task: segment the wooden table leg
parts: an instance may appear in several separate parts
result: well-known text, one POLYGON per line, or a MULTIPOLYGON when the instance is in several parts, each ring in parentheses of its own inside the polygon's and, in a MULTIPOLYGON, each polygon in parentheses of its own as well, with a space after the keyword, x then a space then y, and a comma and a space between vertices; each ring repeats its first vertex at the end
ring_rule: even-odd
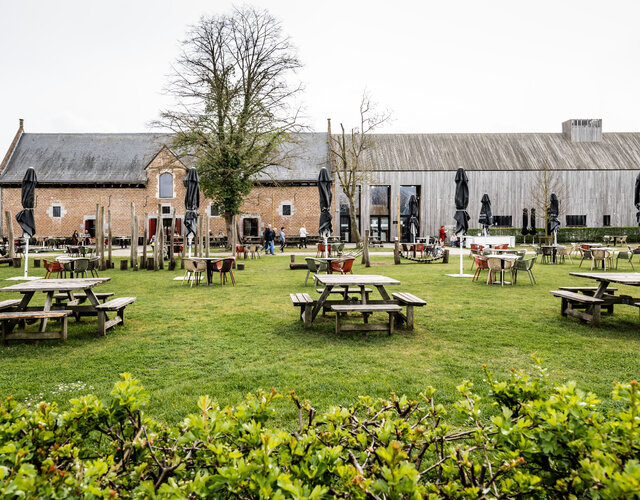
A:
POLYGON ((314 308, 313 309, 311 321, 315 319, 319 311, 322 310, 323 306, 330 294, 333 287, 333 285, 327 285, 320 296, 314 308))
MULTIPOLYGON (((50 311, 53 300, 53 296, 54 292, 53 291, 49 291, 46 296, 43 311, 47 312, 50 311)), ((41 333, 45 332, 46 327, 48 318, 43 318, 41 322, 40 331, 41 333)))
POLYGON ((386 301, 390 301, 392 299, 386 291, 383 285, 375 285, 382 298, 386 301))

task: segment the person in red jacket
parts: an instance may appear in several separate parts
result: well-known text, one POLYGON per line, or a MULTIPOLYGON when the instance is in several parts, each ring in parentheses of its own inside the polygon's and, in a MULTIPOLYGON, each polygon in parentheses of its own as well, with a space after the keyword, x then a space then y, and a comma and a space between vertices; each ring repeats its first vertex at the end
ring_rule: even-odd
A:
POLYGON ((441 246, 445 247, 444 246, 446 237, 445 225, 441 225, 439 233, 440 243, 441 241, 441 246))

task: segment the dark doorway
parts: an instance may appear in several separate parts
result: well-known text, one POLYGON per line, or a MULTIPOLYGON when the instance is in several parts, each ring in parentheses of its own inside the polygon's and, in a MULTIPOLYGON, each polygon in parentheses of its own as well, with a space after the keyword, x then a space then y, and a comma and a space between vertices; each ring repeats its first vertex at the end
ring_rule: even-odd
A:
POLYGON ((258 237, 258 218, 243 218, 243 237, 258 237))
POLYGON ((95 237, 95 219, 85 219, 85 233, 90 235, 88 236, 93 237, 95 237))
POLYGON ((389 216, 375 215, 370 216, 370 222, 371 238, 379 240, 382 242, 389 242, 389 216))

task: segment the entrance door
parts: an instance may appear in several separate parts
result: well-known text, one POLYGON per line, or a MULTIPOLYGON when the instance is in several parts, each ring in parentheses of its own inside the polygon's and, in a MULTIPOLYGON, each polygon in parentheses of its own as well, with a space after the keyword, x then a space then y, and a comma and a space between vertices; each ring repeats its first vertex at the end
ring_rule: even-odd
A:
POLYGON ((93 237, 95 237, 95 219, 85 219, 85 233, 90 235, 88 236, 93 237))
POLYGON ((156 229, 156 218, 149 218, 148 223, 148 236, 149 240, 155 235, 156 229))
POLYGON ((372 215, 370 218, 370 222, 371 238, 379 240, 382 242, 389 242, 389 217, 385 215, 386 216, 376 215, 372 215))

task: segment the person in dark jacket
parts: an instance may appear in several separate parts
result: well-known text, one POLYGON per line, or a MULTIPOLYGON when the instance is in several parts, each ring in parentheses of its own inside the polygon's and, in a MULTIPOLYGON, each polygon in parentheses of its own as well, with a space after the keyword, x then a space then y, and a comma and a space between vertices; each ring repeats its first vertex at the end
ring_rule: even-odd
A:
POLYGON ((275 255, 274 248, 275 232, 272 228, 270 223, 267 227, 264 232, 265 244, 265 252, 268 254, 275 255))

